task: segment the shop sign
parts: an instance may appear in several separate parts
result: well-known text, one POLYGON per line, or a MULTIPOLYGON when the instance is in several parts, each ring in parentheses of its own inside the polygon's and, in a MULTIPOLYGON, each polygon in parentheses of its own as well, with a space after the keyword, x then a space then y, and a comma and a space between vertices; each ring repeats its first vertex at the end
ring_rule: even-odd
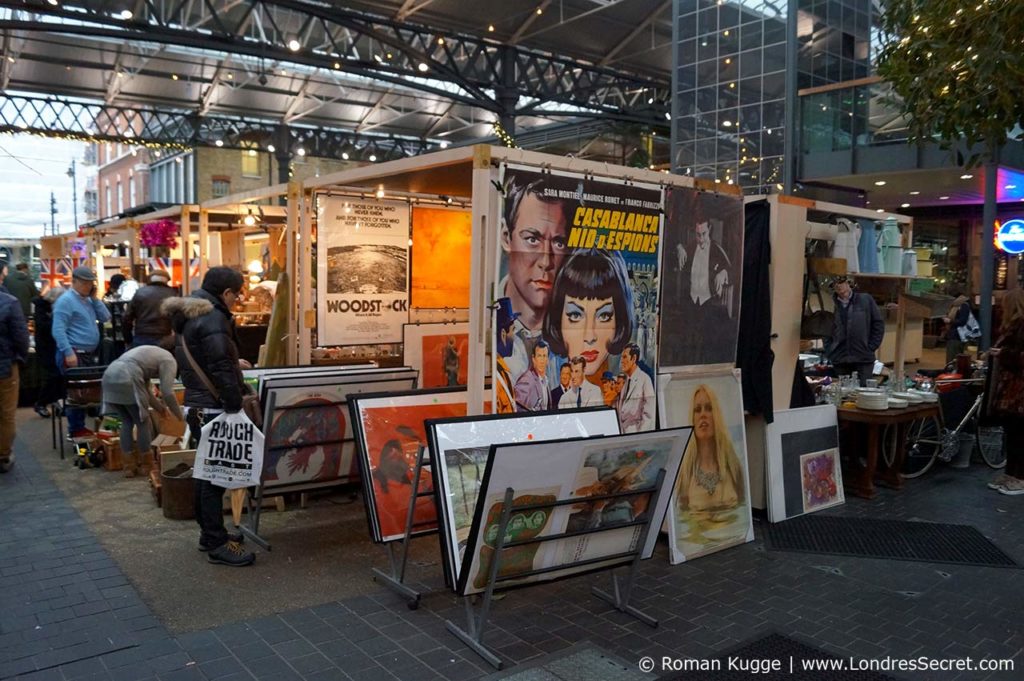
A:
POLYGON ((997 223, 996 244, 999 249, 1007 253, 1014 255, 1024 253, 1024 220, 1020 219, 1013 219, 1000 224, 997 223))

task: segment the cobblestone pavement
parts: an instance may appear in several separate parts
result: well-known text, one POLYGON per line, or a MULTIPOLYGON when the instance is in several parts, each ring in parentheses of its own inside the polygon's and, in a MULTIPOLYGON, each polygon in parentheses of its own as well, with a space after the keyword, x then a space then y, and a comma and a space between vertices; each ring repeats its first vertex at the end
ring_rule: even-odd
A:
MULTIPOLYGON (((364 586, 358 596, 236 622, 226 613, 225 624, 177 635, 168 630, 35 458, 57 456, 43 443, 19 425, 17 465, 0 480, 0 679, 67 680, 305 680, 478 679, 494 671, 445 630, 445 618, 463 621, 463 603, 446 593, 427 594, 419 610, 409 611, 402 600, 373 583, 364 569, 353 573, 338 565, 338 579, 359 580, 364 586)), ((595 574, 514 591, 495 604, 486 642, 512 667, 585 641, 631 662, 645 655, 710 658, 756 636, 778 631, 845 657, 1014 658, 1024 666, 1024 571, 765 551, 762 523, 756 524, 756 542, 673 568, 664 545, 643 565, 635 604, 661 620, 656 630, 611 609, 590 595, 591 586, 604 583, 608 575, 595 574)), ((832 511, 843 515, 972 524, 1024 565, 1024 497, 1003 497, 983 487, 991 472, 978 465, 967 471, 936 470, 899 492, 884 490, 872 502, 855 499, 832 511)), ((1017 679, 1020 673, 893 674, 904 678, 1017 679)), ((167 585, 190 599, 189 584, 167 585)), ((260 556, 261 561, 288 560, 276 552, 260 556)), ((167 556, 168 561, 185 560, 183 553, 167 556)), ((273 588, 257 582, 251 588, 273 588)))

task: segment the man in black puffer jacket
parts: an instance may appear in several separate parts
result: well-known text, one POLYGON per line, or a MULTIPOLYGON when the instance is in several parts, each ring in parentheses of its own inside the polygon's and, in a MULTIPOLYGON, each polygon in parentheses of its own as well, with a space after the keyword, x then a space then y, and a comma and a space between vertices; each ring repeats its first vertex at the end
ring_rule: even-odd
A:
MULTIPOLYGON (((246 390, 240 367, 234 322, 230 309, 240 297, 244 281, 241 273, 226 267, 213 267, 205 275, 201 289, 184 298, 176 297, 164 300, 163 311, 170 317, 172 326, 177 336, 175 353, 182 381, 185 387, 185 411, 193 446, 199 442, 201 428, 223 412, 235 413, 241 410, 243 394, 246 390), (184 342, 198 366, 218 390, 218 395, 212 394, 192 365, 182 347, 184 342)), ((229 536, 223 524, 223 496, 225 489, 208 481, 195 479, 196 518, 201 530, 199 548, 207 553, 208 562, 238 567, 252 565, 256 556, 241 547, 241 535, 229 536)))

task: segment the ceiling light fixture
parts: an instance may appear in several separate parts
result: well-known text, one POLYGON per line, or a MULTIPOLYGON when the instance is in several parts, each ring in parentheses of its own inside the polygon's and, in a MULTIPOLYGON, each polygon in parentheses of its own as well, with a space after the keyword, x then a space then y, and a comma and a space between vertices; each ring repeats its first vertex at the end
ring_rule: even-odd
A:
POLYGON ((267 150, 269 153, 273 153, 276 151, 276 147, 272 144, 268 144, 267 146, 267 150))
POLYGON ((287 46, 291 51, 296 52, 300 50, 301 44, 297 38, 293 38, 288 41, 287 46))
POLYGON ((224 143, 222 139, 216 139, 214 142, 215 146, 219 147, 223 147, 224 143))
POLYGON ((887 184, 888 183, 884 180, 880 180, 873 183, 877 186, 883 186, 887 184))
POLYGON ((341 68, 341 66, 340 62, 335 62, 334 65, 333 64, 335 70, 337 70, 341 68))
POLYGON ((382 184, 377 186, 378 187, 375 193, 376 199, 380 199, 384 198, 385 194, 385 190, 382 184))
POLYGON ((347 152, 343 152, 341 156, 343 160, 349 160, 349 155, 347 152))
POLYGON ((543 13, 543 9, 542 7, 538 7, 536 10, 536 14, 538 15, 542 15, 543 13))
POLYGON ((171 79, 175 81, 179 80, 179 76, 176 74, 172 74, 171 77, 171 79))
POLYGON ((876 213, 883 213, 885 212, 884 209, 879 208, 881 209, 876 209, 876 213))
POLYGON ((913 191, 909 192, 909 195, 914 196, 916 196, 920 194, 920 192, 918 191, 913 191))
POLYGON ((450 143, 447 141, 441 141, 439 145, 441 149, 446 149, 448 148, 450 143))
POLYGON ((369 157, 369 161, 372 162, 376 162, 377 158, 375 154, 371 154, 369 157))
POLYGON ((489 24, 487 28, 488 32, 494 32, 495 30, 495 28, 493 24, 489 24))
POLYGON ((967 173, 960 175, 960 180, 968 180, 973 178, 973 174, 967 173))
POLYGON ((1009 184, 1005 185, 1004 189, 1008 190, 1012 190, 1017 188, 1017 185, 1012 184, 1009 184))
POLYGON ((429 68, 428 64, 424 62, 420 62, 417 67, 417 69, 421 72, 426 72, 430 69, 429 68))
POLYGON ((125 21, 130 20, 134 16, 132 11, 128 9, 125 9, 120 12, 120 18, 125 21))
POLYGON ((951 197, 947 196, 941 196, 940 195, 939 200, 947 200, 951 197))
POLYGON ((301 157, 304 157, 306 154, 306 150, 302 147, 301 146, 296 149, 296 154, 301 157))
POLYGON ((902 203, 900 207, 903 208, 909 208, 910 206, 910 204, 905 202, 906 203, 902 203))
POLYGON ((255 226, 256 222, 256 219, 252 212, 250 208, 248 214, 244 217, 242 221, 245 226, 250 227, 255 226))

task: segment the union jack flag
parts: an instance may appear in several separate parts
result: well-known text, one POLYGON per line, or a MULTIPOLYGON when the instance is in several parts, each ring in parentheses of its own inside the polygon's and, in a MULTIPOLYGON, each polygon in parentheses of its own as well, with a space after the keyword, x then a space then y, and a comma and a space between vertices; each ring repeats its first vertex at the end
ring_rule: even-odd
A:
MULTIPOLYGON (((167 271, 171 277, 171 281, 169 285, 173 287, 182 285, 182 262, 180 258, 160 257, 154 257, 148 259, 147 263, 151 271, 157 269, 161 269, 167 271)), ((189 263, 189 278, 197 278, 199 275, 199 258, 192 258, 189 263)))
POLYGON ((46 293, 51 288, 58 285, 62 286, 67 283, 71 272, 66 267, 64 259, 40 259, 40 265, 41 273, 40 277, 43 284, 42 293, 46 293))

